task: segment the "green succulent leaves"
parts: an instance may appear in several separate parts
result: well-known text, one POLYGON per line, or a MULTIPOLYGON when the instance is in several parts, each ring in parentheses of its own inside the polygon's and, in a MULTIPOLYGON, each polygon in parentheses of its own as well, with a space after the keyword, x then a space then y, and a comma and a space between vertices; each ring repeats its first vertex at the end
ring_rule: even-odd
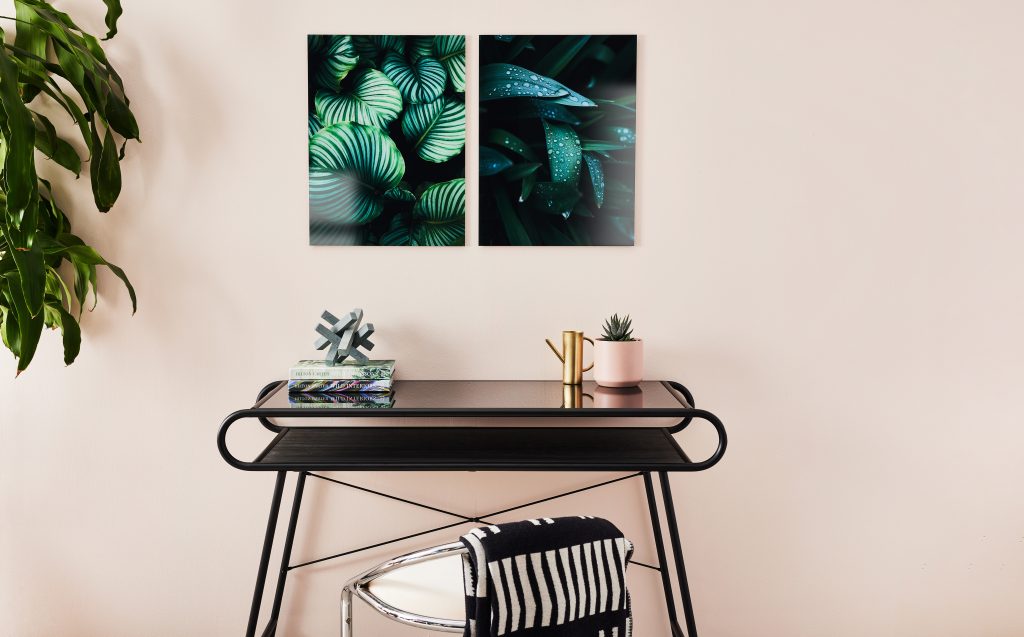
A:
POLYGON ((381 128, 386 128, 402 112, 402 98, 397 88, 384 73, 374 69, 365 69, 356 76, 350 88, 339 92, 322 90, 316 92, 314 100, 316 116, 323 125, 331 125, 345 122, 349 122, 381 128))
POLYGON ((457 100, 447 97, 443 97, 426 104, 411 104, 403 116, 401 127, 403 134, 416 151, 417 155, 425 161, 441 163, 459 154, 463 149, 465 142, 465 106, 457 100))
POLYGON ((309 153, 310 242, 317 245, 377 244, 382 245, 464 245, 464 228, 465 66, 465 38, 461 36, 360 36, 310 36, 309 153), (442 194, 457 191, 463 194, 458 210, 434 202, 442 194))

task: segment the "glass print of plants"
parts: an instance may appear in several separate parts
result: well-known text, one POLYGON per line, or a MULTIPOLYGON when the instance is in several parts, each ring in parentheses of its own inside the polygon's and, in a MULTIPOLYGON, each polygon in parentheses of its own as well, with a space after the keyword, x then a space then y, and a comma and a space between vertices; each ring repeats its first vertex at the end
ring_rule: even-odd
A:
POLYGON ((480 121, 479 154, 480 164, 480 245, 634 245, 637 37, 633 35, 558 35, 530 36, 493 35, 480 37, 480 121))
POLYGON ((385 35, 309 35, 308 42, 309 228, 311 245, 462 246, 465 240, 465 36, 452 35, 403 36, 385 35))

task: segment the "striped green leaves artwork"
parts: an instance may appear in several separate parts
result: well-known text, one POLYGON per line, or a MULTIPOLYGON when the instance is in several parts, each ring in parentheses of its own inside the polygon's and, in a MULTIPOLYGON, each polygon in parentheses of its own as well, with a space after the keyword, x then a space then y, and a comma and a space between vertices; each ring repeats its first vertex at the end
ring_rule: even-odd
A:
POLYGON ((374 69, 364 69, 355 77, 350 90, 339 92, 323 90, 317 91, 314 98, 315 112, 322 124, 329 125, 345 122, 351 122, 384 128, 394 120, 402 110, 402 98, 397 88, 384 73, 374 69))
POLYGON ((376 219, 384 209, 383 194, 398 185, 405 173, 405 162, 395 143, 378 128, 350 123, 341 123, 323 128, 310 139, 309 151, 310 155, 309 182, 311 243, 315 245, 332 245, 338 239, 358 236, 355 226, 362 226, 376 219))
POLYGON ((441 62, 431 56, 421 56, 412 62, 403 55, 396 52, 390 52, 384 58, 381 68, 386 75, 391 79, 401 92, 402 97, 408 102, 414 104, 430 102, 440 97, 444 91, 447 78, 445 69, 441 62))
POLYGON ((320 87, 331 90, 337 90, 342 82, 351 70, 355 67, 358 60, 351 36, 310 36, 309 41, 309 52, 311 60, 316 59, 314 70, 314 79, 320 87))
POLYGON ((425 190, 419 198, 409 215, 402 215, 394 219, 390 228, 380 242, 385 245, 442 246, 464 245, 465 237, 465 180, 461 178, 433 185, 425 190))
POLYGON ((465 36, 313 35, 308 37, 309 61, 308 113, 309 157, 309 207, 310 243, 314 245, 381 245, 444 246, 465 245, 465 36))
POLYGON ((457 92, 461 93, 465 91, 465 36, 434 36, 433 41, 433 51, 437 58, 445 67, 451 87, 457 92))
POLYGON ((426 161, 437 163, 444 162, 461 152, 465 143, 465 105, 459 101, 448 97, 440 97, 432 102, 424 104, 411 104, 405 112, 401 124, 402 132, 415 149, 418 156, 426 161))

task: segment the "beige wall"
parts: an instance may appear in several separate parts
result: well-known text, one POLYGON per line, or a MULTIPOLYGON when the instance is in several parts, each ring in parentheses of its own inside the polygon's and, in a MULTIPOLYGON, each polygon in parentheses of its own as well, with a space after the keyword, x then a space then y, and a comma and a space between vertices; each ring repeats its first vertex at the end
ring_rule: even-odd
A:
MULTIPOLYGON (((109 47, 137 108, 145 144, 129 148, 123 198, 107 217, 88 211, 83 179, 69 205, 81 234, 126 268, 140 292, 140 313, 131 319, 125 293, 105 276, 100 308, 86 319, 81 361, 64 369, 56 335, 47 336, 30 371, 15 381, 13 359, 0 354, 0 633, 17 636, 237 636, 244 624, 273 478, 228 469, 213 445, 218 422, 307 350, 318 311, 360 304, 379 327, 379 352, 399 358, 403 378, 555 378, 559 369, 541 339, 573 325, 596 332, 602 315, 630 311, 647 346, 649 376, 681 379, 726 422, 733 440, 725 461, 710 472, 674 478, 699 622, 704 635, 1024 635, 1024 519, 1020 382, 1024 374, 1021 244, 1024 234, 1023 4, 997 1, 563 2, 242 2, 183 3, 128 1, 121 34, 109 47), (630 249, 316 249, 306 246, 304 34, 311 32, 637 32, 641 37, 638 247, 630 249)), ((296 546, 297 558, 311 557, 442 523, 445 518, 313 483, 296 546)), ((593 476, 447 475, 357 475, 360 482, 469 512, 586 484, 593 476)), ((337 593, 344 577, 386 555, 453 537, 442 534, 295 575, 283 634, 309 637, 335 634, 337 593)), ((611 516, 637 540, 640 559, 654 560, 637 481, 537 511, 611 516)), ((665 635, 654 573, 635 572, 639 637, 665 635)), ((61 2, 95 31, 102 27, 99 0, 61 2)), ((367 635, 420 634, 366 616, 367 635)), ((475 38, 470 38, 470 77, 475 78, 475 38)), ((468 209, 476 211, 473 170, 468 209)))

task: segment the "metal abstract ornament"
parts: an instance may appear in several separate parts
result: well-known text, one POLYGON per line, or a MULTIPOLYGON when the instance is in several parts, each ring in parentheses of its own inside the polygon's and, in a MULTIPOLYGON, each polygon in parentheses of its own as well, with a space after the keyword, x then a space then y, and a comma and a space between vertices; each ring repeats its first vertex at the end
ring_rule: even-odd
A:
POLYGON ((357 348, 363 348, 368 351, 373 349, 374 345, 370 338, 374 332, 374 326, 370 322, 360 327, 363 317, 363 309, 356 308, 340 319, 326 310, 322 313, 321 317, 328 325, 318 324, 315 329, 320 336, 314 343, 314 347, 318 350, 327 349, 325 361, 328 366, 334 366, 342 363, 346 358, 350 357, 358 363, 368 363, 368 357, 357 348))

